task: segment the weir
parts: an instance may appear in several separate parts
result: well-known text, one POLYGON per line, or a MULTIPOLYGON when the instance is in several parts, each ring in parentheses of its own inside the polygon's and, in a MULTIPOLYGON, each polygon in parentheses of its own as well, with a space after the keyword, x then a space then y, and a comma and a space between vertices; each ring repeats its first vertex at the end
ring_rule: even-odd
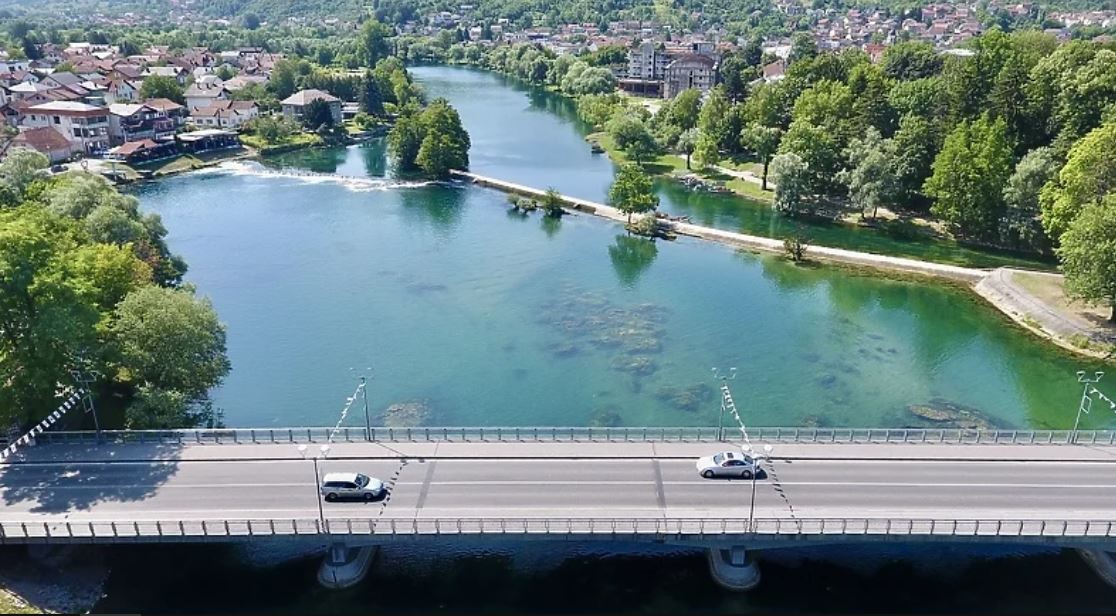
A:
MULTIPOLYGON (((971 283, 977 283, 989 274, 988 270, 941 264, 822 246, 809 246, 810 257, 826 261, 951 279, 971 283)), ((737 247, 783 254, 785 250, 782 240, 733 232, 669 219, 660 219, 660 225, 675 233, 737 247)), ((534 198, 542 198, 547 192, 536 188, 460 170, 451 170, 451 176, 508 193, 534 198)), ((559 195, 563 203, 572 209, 617 222, 625 223, 629 217, 612 206, 566 195, 559 195)))

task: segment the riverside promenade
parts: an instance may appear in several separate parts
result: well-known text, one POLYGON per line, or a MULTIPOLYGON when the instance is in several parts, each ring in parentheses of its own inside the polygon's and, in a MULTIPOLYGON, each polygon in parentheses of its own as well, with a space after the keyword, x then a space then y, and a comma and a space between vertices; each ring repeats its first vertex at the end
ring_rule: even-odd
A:
MULTIPOLYGON (((910 259, 822 246, 809 246, 809 257, 824 261, 933 276, 975 284, 989 274, 988 270, 933 263, 910 259)), ((723 230, 684 222, 661 219, 663 227, 678 234, 702 239, 736 247, 776 253, 784 253, 782 240, 723 230)), ((454 170, 450 173, 458 178, 506 192, 533 198, 542 198, 546 191, 520 184, 463 171, 454 170)), ((627 222, 628 216, 613 207, 600 203, 561 194, 562 201, 572 209, 622 223, 627 222)))

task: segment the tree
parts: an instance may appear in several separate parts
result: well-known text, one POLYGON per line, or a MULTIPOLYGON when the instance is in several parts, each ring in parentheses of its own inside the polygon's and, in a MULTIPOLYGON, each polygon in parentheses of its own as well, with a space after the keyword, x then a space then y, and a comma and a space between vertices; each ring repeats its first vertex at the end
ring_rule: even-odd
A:
POLYGON ((900 42, 886 48, 882 57, 882 65, 884 73, 890 78, 903 81, 919 79, 935 75, 941 71, 943 64, 941 55, 934 48, 931 43, 921 42, 900 42))
POLYGON ((424 131, 419 117, 415 115, 404 115, 397 119, 388 135, 388 150, 398 169, 405 171, 413 170, 416 166, 416 159, 424 138, 424 131))
POLYGON ((4 199, 0 205, 16 205, 22 201, 25 193, 32 183, 45 177, 45 171, 50 165, 49 159, 44 155, 33 149, 21 147, 16 147, 11 149, 0 163, 0 183, 2 183, 4 199))
POLYGON ((370 68, 375 67, 380 60, 390 55, 391 48, 389 39, 395 34, 390 26, 386 25, 375 19, 371 19, 365 22, 358 39, 358 50, 363 66, 370 68))
POLYGON ((811 33, 807 32, 798 32, 793 36, 791 50, 788 59, 791 63, 812 59, 818 55, 818 50, 817 45, 811 33))
POLYGON ((657 149, 657 144, 644 122, 636 113, 629 109, 623 109, 617 111, 605 127, 618 147, 625 151, 629 157, 638 162, 645 160, 655 153, 657 149))
POLYGON ((893 145, 892 149, 891 170, 895 180, 895 198, 898 203, 921 208, 926 206, 926 198, 921 189, 930 175, 937 149, 935 134, 929 122, 922 117, 914 114, 908 114, 899 120, 899 128, 892 139, 893 145))
POLYGON ((681 133, 676 142, 676 151, 686 156, 686 166, 687 170, 691 170, 691 156, 695 149, 700 135, 699 131, 695 128, 691 128, 681 133))
POLYGON ((254 13, 249 12, 244 14, 242 18, 242 23, 245 28, 249 30, 255 30, 259 28, 260 24, 260 17, 254 13))
POLYGON ((720 159, 720 152, 715 139, 704 132, 699 130, 697 138, 694 146, 693 155, 696 162, 701 169, 717 164, 720 159))
POLYGON ((768 127, 754 122, 746 126, 741 134, 741 142, 747 148, 753 151, 763 164, 762 189, 767 191, 767 181, 771 157, 777 151, 782 135, 782 130, 776 127, 768 127))
POLYGON ((168 99, 180 104, 185 104, 185 99, 183 89, 174 77, 162 75, 152 75, 145 78, 142 83, 140 90, 140 97, 143 99, 162 98, 168 99))
POLYGON ((1065 290, 1069 296, 1092 302, 1104 302, 1111 307, 1110 322, 1116 322, 1116 195, 1109 195, 1100 203, 1087 209, 1071 222, 1068 229, 1061 237, 1061 245, 1056 249, 1065 275, 1065 290))
POLYGON ((771 168, 776 183, 774 207, 778 211, 793 215, 807 210, 807 201, 808 187, 810 182, 808 164, 795 153, 783 153, 777 155, 772 159, 771 168))
POLYGON ((1006 127, 1002 119, 992 120, 986 115, 971 123, 963 121, 948 136, 932 167, 933 171, 924 188, 925 192, 935 199, 931 211, 951 225, 955 230, 972 237, 986 238, 995 237, 1004 208, 1002 189, 1012 171, 1012 150, 1007 140, 1006 127))
POLYGON ((541 201, 541 205, 546 215, 553 218, 559 218, 566 213, 563 206, 563 200, 561 194, 554 188, 548 188, 545 193, 541 201))
POLYGON ((305 106, 302 116, 302 125, 309 130, 317 130, 322 127, 333 127, 335 120, 331 109, 329 103, 322 99, 318 98, 311 101, 305 106))
POLYGON ((719 150, 728 150, 735 146, 738 136, 738 131, 734 131, 731 116, 733 112, 731 104, 720 85, 710 91, 706 100, 701 109, 698 120, 698 127, 704 136, 710 138, 719 150))
POLYGON ((1057 175, 1059 165, 1052 149, 1048 147, 1034 149, 1025 155, 1018 163, 1004 188, 1004 200, 1006 208, 1001 234, 1001 243, 1017 247, 1038 248, 1044 236, 1040 220, 1040 193, 1043 186, 1057 175))
POLYGON ((281 100, 287 98, 297 90, 297 80, 299 75, 297 62, 290 59, 284 59, 276 62, 272 70, 267 86, 274 94, 277 99, 281 100))
POLYGON ((694 88, 689 88, 681 92, 670 104, 669 122, 677 126, 683 131, 696 127, 698 122, 702 104, 700 91, 694 88))
POLYGON ((383 96, 378 83, 371 70, 366 70, 363 77, 361 85, 360 108, 362 112, 374 116, 383 116, 385 112, 383 104, 383 96))
POLYGON ((126 422, 129 427, 147 426, 174 427, 178 425, 165 425, 168 415, 180 426, 187 419, 191 424, 207 409, 208 391, 222 381, 231 368, 226 352, 226 332, 208 300, 196 298, 190 290, 146 287, 132 292, 116 307, 110 330, 110 337, 119 356, 120 368, 116 376, 117 380, 135 385, 139 392, 136 403, 126 410, 126 422), (158 398, 161 420, 153 421, 152 400, 158 398))
POLYGON ((650 179, 636 163, 626 163, 620 166, 615 179, 609 191, 609 203, 627 215, 629 225, 632 214, 651 212, 659 206, 659 198, 653 193, 650 179))
POLYGON ((1080 213, 1116 190, 1116 120, 1092 131, 1073 146, 1057 178, 1046 184, 1040 194, 1043 227, 1050 238, 1056 242, 1080 213))
POLYGON ((449 172, 457 167, 453 154, 453 145, 448 135, 427 132, 420 145, 415 161, 417 165, 424 173, 428 177, 439 179, 445 179, 449 177, 449 172))
POLYGON ((841 179, 847 184, 851 201, 864 218, 870 211, 872 219, 876 217, 880 205, 890 200, 895 191, 895 180, 890 163, 892 158, 892 141, 883 139, 875 128, 868 128, 866 135, 860 139, 854 139, 846 151, 846 155, 849 169, 841 173, 841 179))
POLYGON ((72 382, 67 372, 77 354, 94 347, 99 316, 94 297, 96 291, 88 280, 80 278, 74 268, 79 235, 75 224, 39 208, 0 209, 0 374, 4 375, 4 386, 0 388, 0 425, 8 425, 13 421, 24 423, 42 416, 56 405, 54 397, 58 384, 72 382))

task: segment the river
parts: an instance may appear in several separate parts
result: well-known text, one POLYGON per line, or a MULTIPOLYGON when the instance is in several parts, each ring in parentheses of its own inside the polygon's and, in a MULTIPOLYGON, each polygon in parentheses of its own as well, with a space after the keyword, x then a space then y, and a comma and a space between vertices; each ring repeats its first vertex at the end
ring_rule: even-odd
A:
MULTIPOLYGON (((718 414, 710 368, 738 368, 733 390, 748 422, 765 425, 882 426, 935 425, 915 412, 931 408, 967 422, 1009 427, 1067 427, 1079 396, 1074 370, 1091 367, 1023 333, 963 289, 878 277, 836 268, 795 265, 690 239, 653 243, 627 237, 617 225, 580 215, 556 221, 509 213, 503 194, 477 187, 416 184, 392 180, 382 143, 296 153, 266 163, 237 163, 138 187, 142 209, 163 215, 172 248, 191 264, 187 279, 212 300, 227 328, 233 372, 213 396, 228 426, 333 425, 362 373, 370 375, 373 422, 415 420, 387 410, 393 403, 418 403, 420 420, 429 425, 712 425, 718 414)), ((314 587, 315 557, 275 550, 191 546, 114 549, 114 572, 100 611, 350 611, 375 608, 390 611, 780 611, 1088 611, 1116 599, 1070 553, 982 550, 970 548, 798 550, 764 555, 765 581, 758 593, 735 597, 713 587, 700 554, 640 546, 457 546, 445 554, 417 546, 388 548, 365 583, 351 592, 331 594, 314 587), (151 567, 153 557, 174 567, 151 567)), ((598 200, 611 178, 611 164, 589 154, 563 100, 477 71, 427 67, 415 71, 430 93, 447 96, 460 110, 473 139, 472 166, 478 173, 546 186, 598 200)), ((1111 426, 1113 417, 1094 412, 1085 427, 1111 426)), ((354 412, 346 425, 364 423, 354 412)))

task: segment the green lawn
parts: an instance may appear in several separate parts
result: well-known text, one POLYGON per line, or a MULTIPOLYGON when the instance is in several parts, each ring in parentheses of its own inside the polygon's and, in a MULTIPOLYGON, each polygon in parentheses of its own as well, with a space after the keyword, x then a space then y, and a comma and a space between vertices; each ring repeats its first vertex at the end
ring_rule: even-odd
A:
POLYGON ((286 138, 278 142, 268 142, 256 135, 241 135, 241 142, 258 150, 260 154, 266 154, 278 151, 282 151, 304 147, 310 147, 320 145, 324 143, 323 139, 319 135, 311 133, 300 133, 286 138))

